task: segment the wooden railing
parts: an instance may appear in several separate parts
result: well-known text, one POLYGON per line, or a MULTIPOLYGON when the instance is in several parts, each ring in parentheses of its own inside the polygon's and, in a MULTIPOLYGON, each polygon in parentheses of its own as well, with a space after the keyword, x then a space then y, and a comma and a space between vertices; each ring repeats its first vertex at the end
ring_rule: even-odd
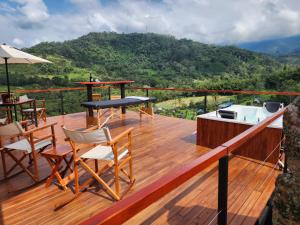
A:
MULTIPOLYGON (((285 102, 289 104, 292 100, 292 97, 300 96, 300 92, 285 92, 263 91, 253 91, 245 90, 247 91, 233 90, 201 90, 197 89, 179 88, 161 88, 145 87, 127 86, 127 90, 140 90, 144 91, 146 96, 150 96, 151 95, 150 91, 165 91, 193 93, 198 93, 204 96, 203 105, 203 112, 206 113, 207 111, 208 101, 207 96, 210 94, 217 94, 226 95, 232 94, 236 95, 240 94, 247 95, 269 95, 288 96, 291 98, 285 102)), ((64 107, 65 102, 64 99, 64 93, 70 91, 82 91, 86 90, 86 87, 68 87, 64 88, 53 88, 34 90, 17 90, 14 92, 21 94, 28 94, 33 93, 31 94, 46 93, 56 93, 60 94, 57 100, 60 100, 59 105, 60 110, 59 110, 61 114, 65 114, 64 107)), ((107 89, 108 100, 110 99, 111 93, 111 89, 115 88, 119 89, 119 87, 112 85, 108 86, 95 86, 94 89, 107 89)))
POLYGON ((265 129, 269 125, 278 118, 283 115, 285 109, 282 109, 260 123, 253 126, 239 135, 226 142, 220 146, 203 155, 197 159, 187 164, 181 166, 157 180, 151 184, 145 187, 128 197, 116 203, 105 210, 85 221, 80 225, 111 224, 121 224, 140 212, 147 207, 161 198, 165 195, 190 179, 211 165, 219 160, 219 176, 218 209, 218 224, 227 224, 227 205, 228 171, 228 154, 238 148, 265 129))
MULTIPOLYGON (((186 92, 203 93, 209 93, 230 94, 237 94, 258 95, 272 95, 291 96, 300 96, 300 92, 284 92, 266 91, 262 91, 240 90, 211 90, 199 89, 177 88, 166 88, 146 87, 142 87, 128 86, 127 89, 134 90, 155 91, 155 90, 170 91, 186 92)), ((69 91, 86 90, 86 88, 84 87, 68 87, 66 88, 58 88, 38 89, 25 90, 20 89, 14 91, 17 93, 39 93, 50 92, 69 91)), ((117 88, 114 86, 96 86, 94 88, 98 89, 102 89, 117 88)))
MULTIPOLYGON (((17 93, 23 94, 30 93, 40 93, 55 92, 72 91, 83 91, 87 89, 84 87, 68 87, 66 88, 56 88, 40 89, 33 89, 29 90, 23 89, 18 89, 14 91, 17 93)), ((94 88, 101 89, 106 89, 110 87, 108 86, 102 86, 100 87, 96 87, 94 88)))
POLYGON ((244 90, 246 91, 240 90, 207 90, 203 89, 201 90, 197 89, 177 88, 163 88, 145 87, 128 87, 128 89, 137 90, 152 91, 156 90, 169 91, 188 92, 201 93, 210 93, 229 94, 238 94, 257 95, 273 95, 292 96, 300 96, 300 92, 285 92, 265 91, 258 91, 244 90))

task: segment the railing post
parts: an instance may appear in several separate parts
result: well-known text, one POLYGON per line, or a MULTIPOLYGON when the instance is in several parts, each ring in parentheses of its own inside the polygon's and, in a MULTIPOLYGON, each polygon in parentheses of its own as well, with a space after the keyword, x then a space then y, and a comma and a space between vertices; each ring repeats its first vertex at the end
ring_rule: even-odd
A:
POLYGON ((60 91, 60 103, 61 115, 64 115, 64 98, 63 91, 60 91))
MULTIPOLYGON (((125 98, 125 84, 121 83, 120 86, 120 90, 121 98, 125 98)), ((126 112, 126 107, 125 106, 121 107, 122 109, 122 114, 125 114, 126 112)))
POLYGON ((284 158, 284 165, 283 172, 286 173, 288 172, 288 169, 287 156, 285 151, 284 158))
POLYGON ((111 100, 111 87, 108 87, 108 99, 111 100))
MULTIPOLYGON (((146 92, 146 96, 149 97, 149 89, 147 87, 146 92)), ((149 103, 147 101, 146 105, 147 109, 149 107, 149 103)))
POLYGON ((220 159, 219 160, 219 166, 218 189, 218 225, 226 225, 227 223, 227 215, 228 187, 228 154, 220 159))
POLYGON ((204 113, 207 113, 207 94, 205 91, 204 96, 204 113))

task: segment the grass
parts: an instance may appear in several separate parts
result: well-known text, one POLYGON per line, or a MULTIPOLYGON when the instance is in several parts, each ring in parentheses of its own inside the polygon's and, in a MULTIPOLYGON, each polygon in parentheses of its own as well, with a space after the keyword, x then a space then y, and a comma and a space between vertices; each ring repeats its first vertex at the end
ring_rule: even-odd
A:
MULTIPOLYGON (((202 96, 200 97, 189 97, 173 99, 157 103, 156 102, 156 107, 164 109, 169 109, 167 110, 174 109, 180 107, 187 107, 192 103, 197 103, 204 102, 204 97, 202 96)), ((207 102, 208 106, 212 106, 217 105, 223 102, 228 101, 233 101, 235 100, 235 96, 208 96, 207 98, 207 102)))

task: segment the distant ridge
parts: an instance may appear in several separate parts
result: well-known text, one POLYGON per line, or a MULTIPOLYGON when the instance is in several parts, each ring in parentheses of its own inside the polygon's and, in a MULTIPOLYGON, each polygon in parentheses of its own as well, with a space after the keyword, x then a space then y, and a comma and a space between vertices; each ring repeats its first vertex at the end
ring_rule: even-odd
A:
POLYGON ((270 54, 275 56, 279 56, 298 53, 299 55, 300 49, 300 34, 295 36, 288 37, 284 38, 280 38, 271 40, 266 40, 255 42, 243 43, 238 45, 238 47, 249 50, 262 53, 270 54))

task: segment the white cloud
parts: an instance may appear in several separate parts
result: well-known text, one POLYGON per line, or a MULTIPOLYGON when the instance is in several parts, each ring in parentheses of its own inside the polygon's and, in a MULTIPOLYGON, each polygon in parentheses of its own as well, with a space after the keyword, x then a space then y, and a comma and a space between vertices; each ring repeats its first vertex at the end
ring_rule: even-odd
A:
POLYGON ((17 46, 22 46, 24 43, 24 41, 18 38, 14 38, 12 42, 17 46))
POLYGON ((27 29, 38 28, 42 26, 45 21, 49 18, 48 10, 47 7, 43 1, 44 0, 11 0, 11 2, 13 2, 17 4, 16 10, 19 12, 19 17, 18 15, 15 19, 20 28, 27 29))
POLYGON ((299 13, 290 9, 284 9, 280 11, 279 15, 285 19, 296 22, 299 20, 299 13))
POLYGON ((124 0, 114 1, 103 4, 96 0, 68 0, 73 5, 73 9, 52 14, 49 13, 46 4, 41 0, 11 0, 17 5, 14 9, 10 4, 5 6, 11 8, 9 12, 0 9, 0 24, 9 24, 1 27, 2 31, 0 37, 5 42, 9 43, 16 37, 22 37, 25 47, 40 41, 60 41, 75 38, 90 32, 112 31, 119 32, 151 32, 174 35, 178 38, 188 38, 207 43, 233 43, 259 40, 282 36, 288 36, 300 33, 300 0, 249 0, 245 1, 227 0, 164 0, 160 1, 138 0, 124 0))

